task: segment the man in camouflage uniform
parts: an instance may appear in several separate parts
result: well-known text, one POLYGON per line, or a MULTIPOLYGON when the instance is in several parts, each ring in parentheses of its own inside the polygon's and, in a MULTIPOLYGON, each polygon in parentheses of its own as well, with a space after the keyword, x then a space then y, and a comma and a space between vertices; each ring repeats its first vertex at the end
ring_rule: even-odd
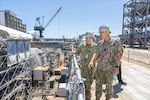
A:
POLYGON ((120 64, 121 56, 123 52, 123 49, 121 44, 120 41, 110 38, 110 32, 109 27, 102 25, 99 29, 100 36, 102 39, 99 43, 90 63, 89 64, 89 68, 91 68, 93 64, 93 62, 96 58, 98 60, 97 67, 95 75, 96 83, 96 91, 95 96, 96 94, 96 100, 100 100, 100 98, 102 94, 102 86, 104 80, 106 83, 106 89, 107 91, 105 97, 106 95, 106 100, 107 100, 111 99, 113 92, 112 88, 113 78, 113 74, 117 75, 118 73, 118 67, 120 64))
POLYGON ((85 33, 85 35, 86 41, 80 44, 75 53, 80 56, 80 65, 81 73, 82 77, 86 79, 84 82, 86 90, 85 88, 85 92, 86 100, 90 100, 91 98, 91 85, 93 81, 94 77, 95 69, 95 67, 92 67, 92 69, 90 69, 89 70, 88 65, 91 60, 92 56, 93 55, 96 48, 96 46, 97 44, 92 41, 93 37, 93 33, 92 32, 89 32, 85 33))

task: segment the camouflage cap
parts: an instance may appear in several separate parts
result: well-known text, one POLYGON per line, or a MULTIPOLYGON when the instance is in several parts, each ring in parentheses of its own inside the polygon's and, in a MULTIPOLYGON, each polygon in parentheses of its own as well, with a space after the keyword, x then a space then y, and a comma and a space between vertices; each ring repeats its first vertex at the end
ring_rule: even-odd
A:
POLYGON ((102 25, 99 27, 99 34, 100 32, 109 31, 107 32, 111 33, 108 26, 102 25))
POLYGON ((85 35, 85 37, 93 37, 93 32, 86 32, 85 35))

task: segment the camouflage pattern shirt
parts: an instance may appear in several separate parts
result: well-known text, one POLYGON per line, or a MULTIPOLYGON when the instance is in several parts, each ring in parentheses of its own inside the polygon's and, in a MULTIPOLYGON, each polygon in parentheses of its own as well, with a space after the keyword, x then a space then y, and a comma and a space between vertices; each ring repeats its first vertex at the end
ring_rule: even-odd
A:
POLYGON ((115 59, 118 53, 122 53, 121 54, 123 53, 123 48, 120 42, 120 41, 110 38, 107 42, 105 42, 102 40, 100 41, 97 47, 95 52, 98 54, 98 63, 97 68, 100 69, 107 70, 111 70, 115 68, 115 59))
POLYGON ((90 61, 91 60, 97 45, 96 43, 92 42, 92 44, 91 45, 87 44, 86 43, 85 41, 84 43, 80 44, 76 52, 76 54, 80 56, 80 61, 82 66, 82 64, 87 65, 88 65, 90 61))

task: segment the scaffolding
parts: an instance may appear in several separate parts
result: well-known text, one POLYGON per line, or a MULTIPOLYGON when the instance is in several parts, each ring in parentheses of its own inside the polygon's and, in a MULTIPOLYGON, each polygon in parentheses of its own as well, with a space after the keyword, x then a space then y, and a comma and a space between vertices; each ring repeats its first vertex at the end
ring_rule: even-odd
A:
POLYGON ((1 48, 1 53, 0 57, 2 64, 1 62, 0 71, 0 99, 3 100, 18 100, 25 99, 29 98, 30 93, 32 89, 31 82, 32 80, 31 75, 31 71, 29 57, 29 44, 30 42, 26 40, 7 40, 6 43, 6 48, 4 47, 1 48))
MULTIPOLYGON (((32 84, 31 86, 32 80, 32 76, 30 62, 30 40, 28 39, 9 39, 11 38, 9 33, 7 29, 6 31, 1 28, 0 29, 0 63, 1 61, 0 68, 0 100, 28 100, 28 98, 32 98, 32 84)), ((15 31, 13 32, 12 30, 12 33, 15 33, 15 31)))
POLYGON ((123 22, 122 31, 122 35, 121 39, 123 44, 126 44, 133 48, 138 45, 138 46, 143 48, 147 48, 148 44, 149 46, 150 40, 150 0, 132 0, 128 1, 128 2, 124 4, 123 13, 123 22))

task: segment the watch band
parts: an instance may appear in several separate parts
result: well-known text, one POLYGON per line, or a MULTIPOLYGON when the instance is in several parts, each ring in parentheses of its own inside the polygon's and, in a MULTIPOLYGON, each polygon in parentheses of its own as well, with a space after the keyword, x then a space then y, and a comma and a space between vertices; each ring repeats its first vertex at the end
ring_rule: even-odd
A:
POLYGON ((119 66, 114 66, 117 68, 119 68, 119 66))

